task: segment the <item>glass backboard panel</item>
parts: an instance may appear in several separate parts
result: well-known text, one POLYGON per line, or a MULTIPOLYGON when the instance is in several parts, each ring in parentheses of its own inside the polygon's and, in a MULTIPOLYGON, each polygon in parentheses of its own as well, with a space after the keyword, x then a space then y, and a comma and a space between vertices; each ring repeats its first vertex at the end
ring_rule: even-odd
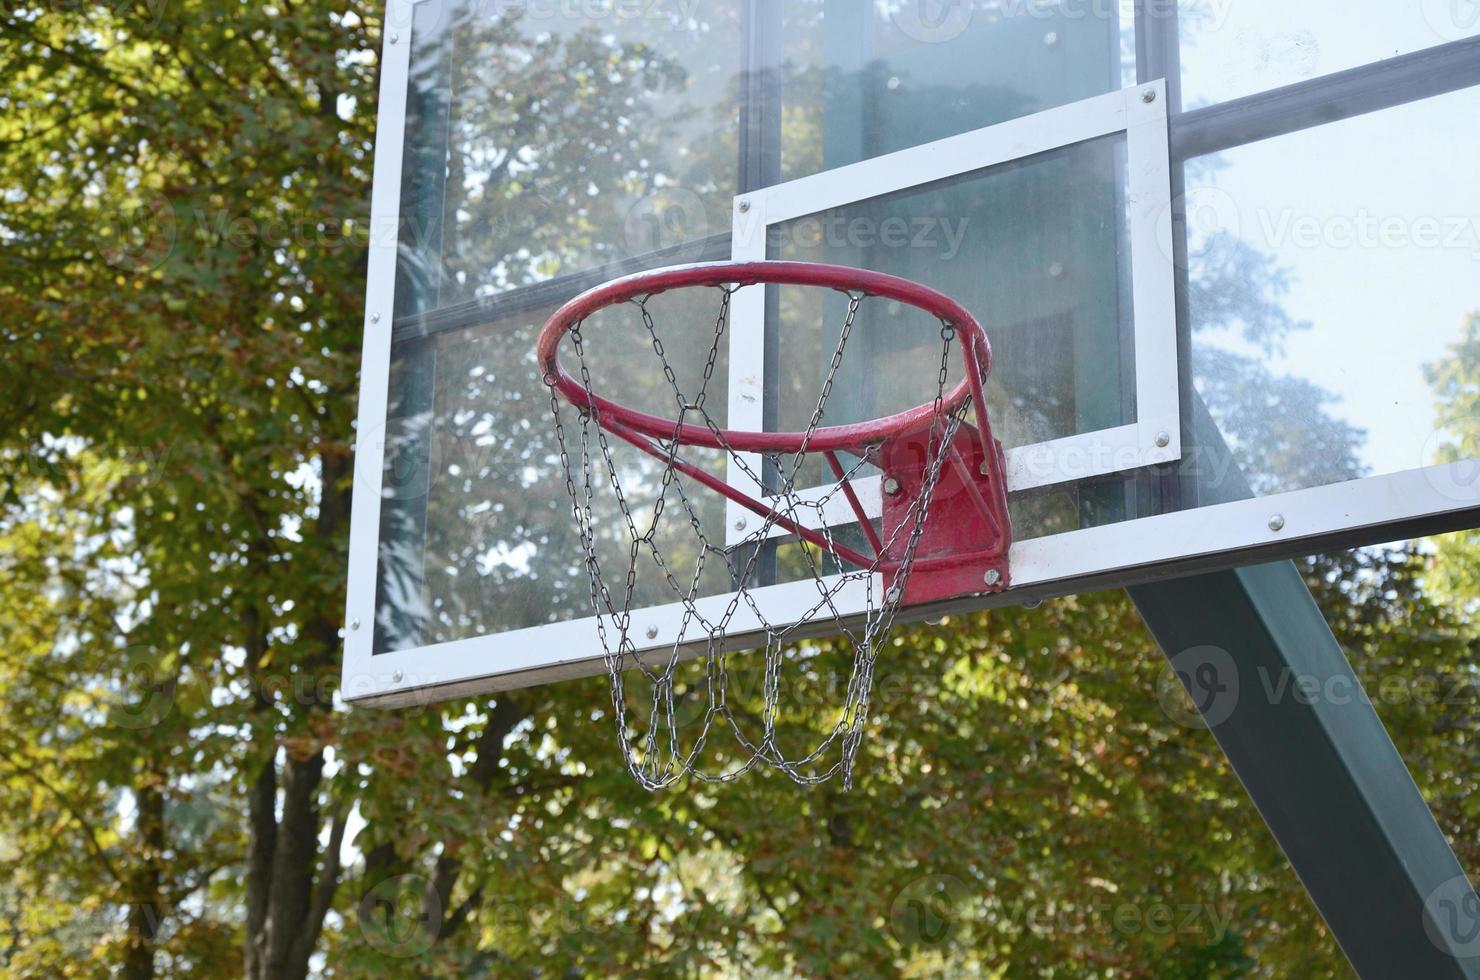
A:
MULTIPOLYGON (((401 221, 382 509, 376 650, 396 650, 567 620, 590 610, 577 541, 561 496, 547 398, 530 353, 541 319, 581 288, 621 271, 722 254, 732 200, 743 182, 830 168, 1113 90, 1121 83, 1120 21, 981 8, 961 23, 920 21, 918 10, 839 2, 571 7, 428 0, 414 5, 401 185, 401 221), (759 55, 747 40, 775 42, 759 55)), ((957 290, 973 280, 969 267, 1003 258, 1007 236, 1027 229, 1031 212, 1053 198, 1058 211, 1034 279, 1063 286, 1115 271, 1099 261, 1117 248, 1113 207, 1084 200, 1078 229, 1053 185, 1095 179, 1113 196, 1117 162, 1110 143, 1042 161, 1024 172, 900 195, 892 206, 938 212, 941 226, 925 237, 912 227, 911 244, 938 241, 957 273, 910 248, 896 254, 813 254, 813 259, 879 267, 957 290)), ((1039 317, 1058 325, 1017 332, 1029 350, 1070 331, 1113 361, 1099 413, 1120 419, 1132 406, 1122 397, 1114 281, 1098 298, 1098 322, 1073 324, 1067 310, 1003 309, 1002 321, 1039 317)), ((602 378, 635 407, 665 411, 663 384, 626 322, 607 336, 587 331, 602 378)), ((892 391, 852 383, 836 410, 861 417, 910 395, 898 363, 892 391)), ((852 361, 865 373, 907 350, 876 336, 872 358, 852 361)), ((702 356, 702 335, 668 340, 680 363, 702 356)), ((1067 393, 1034 391, 1061 413, 1090 410, 1067 393)), ((703 497, 705 522, 724 519, 722 505, 703 497)), ((622 447, 623 465, 640 471, 649 461, 622 447)), ((666 589, 646 578, 638 585, 659 602, 666 589)), ((713 396, 724 404, 724 348, 713 396)), ((709 589, 725 591, 729 581, 711 569, 709 589)))
POLYGON ((1480 149, 1480 129, 1455 122, 1480 117, 1480 91, 1466 90, 1189 161, 1191 366, 1194 383, 1250 488, 1260 495, 1312 488, 1362 477, 1398 473, 1434 464, 1438 447, 1452 438, 1440 430, 1434 377, 1455 356, 1467 323, 1480 307, 1480 188, 1468 175, 1480 149))
POLYGON ((1122 63, 1129 29, 1115 4, 1097 5, 1093 13, 1065 4, 1009 3, 993 0, 936 3, 905 0, 871 3, 854 0, 789 0, 784 5, 780 179, 788 180, 1017 118, 1115 90, 1127 84, 1122 63))
POLYGON ((1177 5, 1180 34, 1183 101, 1187 108, 1230 100, 1466 38, 1480 37, 1480 0, 1415 0, 1403 3, 1356 3, 1346 0, 1182 0, 1177 5))
MULTIPOLYGON (((973 309, 990 337, 998 366, 988 380, 990 406, 998 437, 1009 449, 1135 421, 1134 363, 1131 353, 1130 259, 1124 217, 1124 137, 1118 136, 1085 142, 1020 161, 773 225, 769 251, 772 258, 832 263, 890 273, 936 288, 973 309)), ((860 309, 827 420, 831 424, 857 422, 902 411, 933 397, 940 360, 939 324, 917 310, 894 304, 860 309)), ((785 309, 772 321, 785 355, 778 359, 774 390, 777 429, 794 430, 803 425, 815 406, 817 385, 835 349, 847 299, 840 295, 783 289, 785 309)))
MULTIPOLYGON (((382 498, 380 617, 377 622, 377 649, 392 650, 526 628, 588 615, 591 601, 582 544, 572 520, 549 397, 532 353, 539 327, 550 309, 537 311, 399 346, 392 364, 391 387, 400 397, 393 406, 382 498)), ((591 317, 584 332, 586 358, 598 371, 593 390, 647 412, 674 414, 672 390, 651 354, 651 339, 635 307, 621 307, 591 317)), ((668 360, 686 390, 697 391, 712 347, 715 307, 708 297, 692 291, 655 297, 648 306, 663 328, 668 360)), ((654 460, 614 439, 612 454, 634 509, 651 511, 658 484, 654 460)), ((604 473, 592 471, 597 527, 610 531, 597 540, 597 551, 610 568, 622 564, 621 513, 604 473)), ((711 495, 695 495, 689 503, 713 536, 723 540, 724 502, 711 495)), ((672 601, 671 591, 653 567, 636 581, 638 604, 672 601)), ((721 424, 726 400, 726 347, 720 344, 708 390, 721 424)), ((659 540, 682 566, 694 558, 683 553, 684 527, 667 524, 659 529, 659 540)), ((729 590, 730 578, 717 563, 705 569, 701 595, 729 590)), ((688 458, 723 475, 718 454, 694 451, 688 458)))
MULTIPOLYGON (((591 286, 634 271, 732 256, 739 201, 817 179, 821 203, 787 207, 760 238, 762 255, 866 267, 917 279, 962 300, 987 325, 997 356, 988 407, 1010 457, 1045 448, 1047 471, 1011 494, 1013 591, 962 605, 1023 601, 1193 569, 1480 523, 1480 432, 1454 399, 1476 372, 1480 205, 1470 170, 1480 152, 1480 7, 1472 0, 1408 3, 1178 3, 1172 26, 1151 5, 823 0, 547 4, 461 0, 391 0, 384 53, 374 226, 399 228, 395 242, 371 242, 347 635, 347 696, 398 701, 418 690, 488 690, 601 669, 582 546, 570 516, 546 386, 534 360, 534 338, 548 313, 591 286), (857 171, 979 135, 993 160, 853 193, 857 171), (1150 345, 1142 272, 1154 266, 1178 301, 1150 345), (1059 140, 1058 128, 1084 128, 1086 103, 1115 99, 1123 123, 1059 140), (1073 476, 1067 450, 1113 457, 1073 476), (1236 113, 1195 109, 1259 93, 1236 113), (1425 72, 1439 45, 1452 72, 1425 72)), ((855 421, 896 410, 932 393, 939 332, 907 310, 868 309, 827 421, 855 421)), ((791 428, 809 415, 841 298, 778 291, 756 340, 768 385, 758 428, 791 428)), ((614 309, 585 331, 600 383, 631 406, 663 414, 670 396, 640 319, 614 309)), ((658 300, 669 361, 681 376, 701 371, 715 330, 710 296, 658 300)), ((781 536, 767 543, 765 579, 783 600, 808 581, 798 546, 781 536)), ((720 346, 709 399, 717 415, 735 414, 743 347, 720 346)), ((619 507, 597 485, 594 550, 619 565, 624 538, 619 507)), ((720 542, 736 525, 721 497, 694 495, 694 520, 720 542)), ((623 444, 614 448, 624 485, 651 491, 653 461, 623 444)), ((643 569, 632 585, 643 617, 672 594, 659 569, 643 569)), ((700 570, 698 592, 724 601, 734 587, 721 565, 700 570)), ((724 478, 723 460, 693 452, 694 464, 724 478)), ((862 546, 857 524, 836 531, 862 546)))
POLYGON ((599 16, 584 16, 583 5, 490 3, 482 0, 428 0, 415 6, 407 109, 397 310, 403 316, 503 293, 727 230, 730 201, 738 187, 740 1, 703 3, 691 18, 674 5, 593 5, 599 16))

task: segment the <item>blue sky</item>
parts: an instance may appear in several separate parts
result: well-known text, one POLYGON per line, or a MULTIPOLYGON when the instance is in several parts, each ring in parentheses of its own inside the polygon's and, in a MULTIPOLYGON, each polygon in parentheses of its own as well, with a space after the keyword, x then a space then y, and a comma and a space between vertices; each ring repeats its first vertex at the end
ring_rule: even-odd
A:
MULTIPOLYGON (((1471 89, 1228 151, 1222 157, 1230 165, 1208 179, 1218 221, 1292 272, 1291 290, 1282 303, 1294 319, 1310 321, 1312 328, 1291 337, 1284 356, 1273 360, 1274 370, 1306 378, 1341 397, 1331 412, 1369 432, 1363 459, 1375 473, 1395 472, 1431 463, 1434 422, 1433 397, 1422 371, 1458 339, 1465 317, 1480 307, 1480 187, 1475 168, 1480 152, 1480 90, 1471 89)), ((1480 32, 1480 1, 1425 0, 1399 4, 1361 4, 1362 13, 1334 0, 1303 0, 1299 5, 1261 0, 1222 0, 1203 28, 1184 38, 1185 103, 1190 106, 1244 95, 1480 32)))

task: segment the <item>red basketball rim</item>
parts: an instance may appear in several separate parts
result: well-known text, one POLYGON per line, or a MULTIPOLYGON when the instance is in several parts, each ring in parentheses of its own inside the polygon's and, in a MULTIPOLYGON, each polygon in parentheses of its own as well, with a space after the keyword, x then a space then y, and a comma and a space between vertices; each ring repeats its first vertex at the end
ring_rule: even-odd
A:
POLYGON ((991 348, 984 330, 968 310, 945 294, 918 283, 887 274, 827 264, 785 261, 703 263, 658 269, 627 276, 593 288, 564 304, 545 323, 537 341, 537 355, 547 383, 576 408, 591 409, 621 426, 654 439, 676 440, 679 444, 724 450, 790 453, 804 450, 820 452, 863 449, 928 427, 937 415, 933 401, 890 416, 864 422, 818 428, 810 432, 763 432, 711 429, 645 413, 593 394, 559 364, 558 351, 562 338, 596 311, 641 297, 687 287, 773 284, 821 287, 898 301, 931 314, 954 329, 961 338, 966 377, 942 399, 944 411, 954 411, 969 397, 977 403, 979 418, 985 419, 983 380, 991 369, 991 348))

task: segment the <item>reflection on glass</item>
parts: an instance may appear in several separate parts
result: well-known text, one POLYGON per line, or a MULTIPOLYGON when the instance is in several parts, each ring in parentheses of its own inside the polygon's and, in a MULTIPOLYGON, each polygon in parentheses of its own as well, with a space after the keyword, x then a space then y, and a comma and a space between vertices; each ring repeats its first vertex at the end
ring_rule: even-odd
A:
POLYGON ((605 17, 579 16, 581 5, 534 5, 431 0, 416 7, 403 186, 402 273, 398 302, 401 313, 422 311, 535 283, 614 260, 727 232, 730 201, 736 191, 740 0, 699 4, 689 16, 676 5, 609 5, 605 17))
POLYGON ((1340 0, 1183 0, 1178 5, 1184 108, 1225 101, 1480 34, 1480 0, 1422 0, 1406 3, 1340 0))
POLYGON ((799 0, 750 6, 737 0, 691 5, 527 5, 430 0, 415 7, 403 177, 398 310, 402 316, 485 297, 664 249, 663 262, 688 261, 715 254, 703 241, 729 233, 730 202, 739 189, 800 176, 1037 112, 1120 87, 1125 39, 1116 6, 1086 15, 1049 5, 949 4, 944 21, 922 16, 927 3, 866 4, 850 0, 799 0))
MULTIPOLYGON (((379 647, 392 649, 532 626, 591 614, 584 547, 573 522, 548 393, 536 368, 533 347, 545 310, 536 315, 486 326, 449 342, 422 342, 398 350, 394 378, 403 394, 392 428, 384 480, 379 647)), ((692 395, 706 388, 701 381, 712 349, 716 358, 705 405, 722 425, 727 394, 725 344, 714 345, 717 290, 692 290, 656 297, 648 303, 666 355, 659 360, 638 309, 628 304, 588 319, 582 332, 593 392, 648 412, 673 417, 677 401, 661 365, 667 360, 681 388, 692 395)), ((670 487, 656 539, 686 589, 692 585, 700 556, 688 523, 694 517, 714 540, 723 542, 724 501, 708 492, 682 498, 670 487)), ((598 558, 624 582, 629 537, 606 473, 591 470, 598 558)), ((633 514, 651 516, 663 491, 659 464, 620 440, 611 439, 611 453, 633 514)), ((639 567, 637 607, 677 600, 658 568, 639 567)), ((728 591, 731 580, 722 560, 708 560, 699 574, 699 596, 728 591)), ((575 412, 567 408, 565 436, 572 456, 579 459, 580 432, 575 412)), ((716 454, 690 449, 685 458, 723 476, 723 465, 716 454)), ((574 374, 581 363, 567 342, 561 359, 574 374)))
POLYGON ((791 179, 1016 118, 1117 89, 1122 85, 1122 60, 1133 48, 1128 23, 1122 26, 1118 4, 1003 3, 999 0, 968 0, 939 4, 902 0, 872 3, 855 0, 790 0, 785 4, 783 101, 782 178, 791 179))
MULTIPOLYGON (((403 172, 377 624, 377 650, 399 649, 586 615, 591 608, 582 547, 570 518, 545 388, 535 369, 532 344, 544 315, 597 277, 724 254, 736 192, 945 137, 1115 89, 1122 83, 1130 30, 1115 8, 1082 17, 1056 5, 969 2, 942 6, 946 19, 923 17, 930 4, 846 0, 718 1, 701 4, 493 4, 470 0, 427 0, 414 6, 403 172)), ((882 244, 801 242, 798 256, 869 266, 921 279, 977 305, 995 336, 1000 363, 993 395, 1014 444, 1133 418, 1121 326, 1119 149, 1109 143, 1078 148, 1002 174, 860 204, 843 217, 878 221, 882 244), (1064 370, 1032 383, 1012 373, 1037 358, 1063 359, 1064 370), (907 220, 908 247, 893 246, 895 217, 907 220)), ((884 309, 857 349, 862 356, 833 411, 863 417, 915 399, 912 384, 934 385, 940 357, 937 325, 917 333, 901 312, 884 309)), ((676 407, 643 325, 624 309, 596 316, 585 330, 596 383, 626 404, 663 415, 676 407)), ((701 371, 715 325, 703 291, 657 303, 670 362, 687 385, 701 371)), ((812 329, 786 350, 796 368, 771 411, 794 417, 804 387, 815 403, 823 300, 794 310, 812 329)), ((619 510, 593 474, 602 562, 620 562, 619 510)), ((651 460, 614 443, 624 485, 657 495, 651 460)), ((711 540, 723 541, 723 500, 707 492, 689 501, 711 540)), ((665 576, 641 569, 637 606, 673 600, 665 576)), ((724 414, 728 344, 720 345, 709 405, 724 414)), ((703 595, 731 589, 722 564, 708 563, 697 576, 703 595)), ((775 575, 785 581, 790 567, 785 547, 767 550, 775 575)), ((693 453, 694 461, 723 473, 721 461, 693 453)), ((691 572, 699 555, 676 554, 691 572)), ((667 521, 689 516, 671 502, 667 521)))
MULTIPOLYGON (((1123 136, 1079 144, 1026 160, 776 225, 770 248, 774 257, 829 262, 890 273, 927 284, 957 299, 979 318, 991 339, 996 364, 988 386, 989 405, 998 437, 1010 448, 1118 426, 1135 420, 1128 249, 1124 229, 1123 136)), ((871 300, 860 307, 825 421, 829 424, 856 422, 901 411, 934 398, 942 355, 939 323, 920 311, 897 304, 871 300)), ((777 428, 803 427, 816 406, 818 386, 835 351, 847 300, 834 292, 782 288, 773 327, 782 346, 776 372, 777 428)), ((959 379, 959 352, 951 352, 952 378, 959 379)))
MULTIPOLYGON (((1249 484, 1259 493, 1306 488, 1366 475, 1394 473, 1430 464, 1438 438, 1429 368, 1449 355, 1469 315, 1480 306, 1480 188, 1473 179, 1472 161, 1480 157, 1480 131, 1455 122, 1480 115, 1480 91, 1469 90, 1247 146, 1187 165, 1194 382, 1249 484)), ((1217 455, 1204 446, 1201 465, 1218 466, 1217 455)))

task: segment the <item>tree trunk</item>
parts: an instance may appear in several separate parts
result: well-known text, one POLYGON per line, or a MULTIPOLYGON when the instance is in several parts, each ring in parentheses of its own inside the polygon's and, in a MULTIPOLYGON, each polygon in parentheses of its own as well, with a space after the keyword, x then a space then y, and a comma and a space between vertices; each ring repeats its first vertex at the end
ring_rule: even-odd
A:
MULTIPOLYGON (((131 876, 126 931, 126 943, 121 972, 125 980, 151 980, 155 975, 154 949, 162 920, 166 912, 162 898, 160 860, 165 847, 164 798, 157 785, 151 784, 136 791, 136 834, 139 862, 136 872, 131 876)), ((146 770, 142 778, 153 780, 151 771, 146 770)))
POLYGON ((271 886, 271 875, 276 837, 276 779, 275 760, 270 753, 251 789, 249 800, 249 838, 246 877, 247 898, 244 976, 252 980, 265 976, 265 930, 271 886))
POLYGON ((282 817, 278 823, 271 869, 271 885, 262 937, 265 959, 260 965, 264 980, 301 980, 307 976, 309 951, 304 952, 297 940, 302 930, 309 928, 309 916, 312 905, 313 874, 318 851, 319 819, 317 797, 324 761, 324 754, 320 751, 302 760, 289 755, 283 768, 282 817))
MULTIPOLYGON (((257 734, 266 760, 252 787, 249 802, 251 828, 247 867, 247 913, 244 959, 247 980, 299 980, 307 976, 310 961, 341 874, 337 855, 345 833, 346 812, 339 809, 330 826, 330 842, 322 857, 322 869, 316 887, 315 868, 320 862, 320 794, 325 757, 322 748, 305 758, 289 751, 279 773, 277 733, 271 721, 272 706, 257 677, 261 726, 257 734), (281 817, 276 816, 281 791, 281 817)), ((349 490, 342 484, 348 463, 340 454, 321 455, 324 486, 315 534, 330 539, 340 535, 349 512, 349 490)), ((299 663, 306 677, 335 669, 340 646, 338 622, 328 613, 311 618, 303 627, 303 641, 308 653, 299 663)), ((249 652, 250 663, 261 664, 268 647, 260 610, 248 610, 247 634, 254 647, 249 652)), ((331 704, 313 702, 306 705, 307 714, 329 711, 331 704)))

